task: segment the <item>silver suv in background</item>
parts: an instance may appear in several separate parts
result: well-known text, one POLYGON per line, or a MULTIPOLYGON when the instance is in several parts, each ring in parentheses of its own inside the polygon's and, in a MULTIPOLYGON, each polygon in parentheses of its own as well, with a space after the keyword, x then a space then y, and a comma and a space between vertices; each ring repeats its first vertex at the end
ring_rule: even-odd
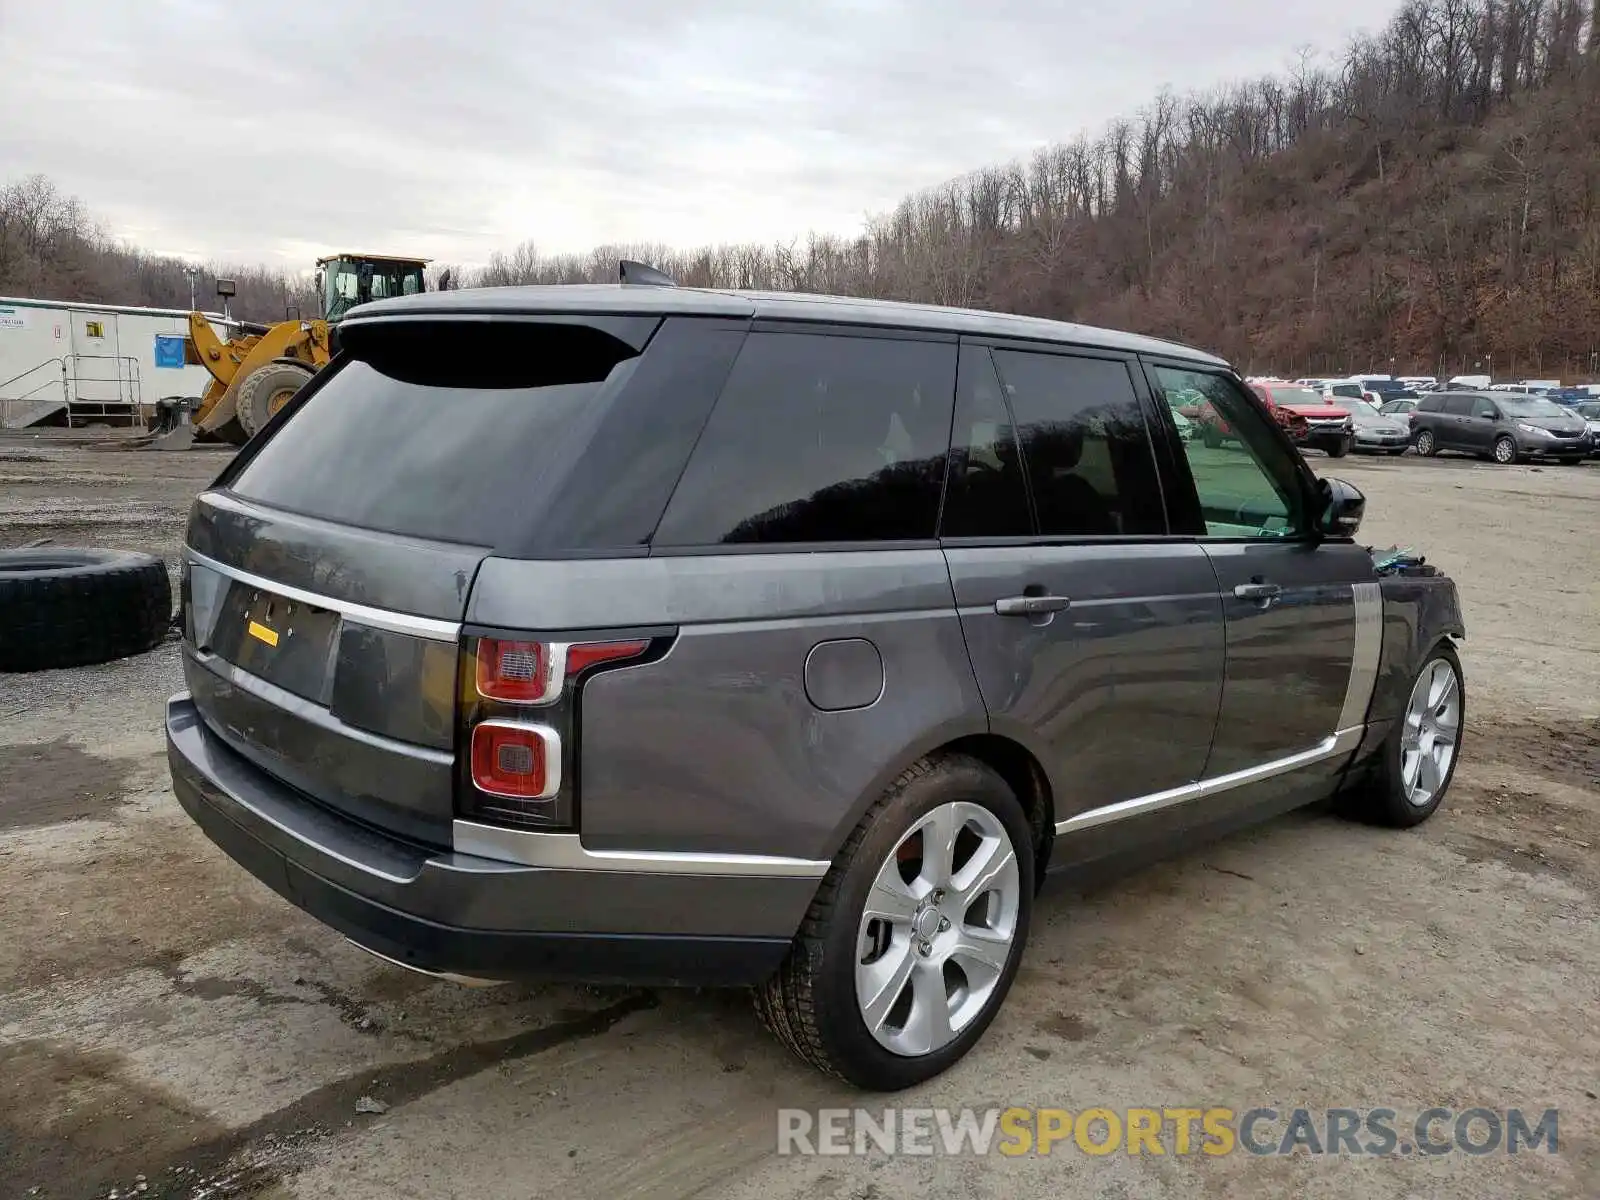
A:
POLYGON ((801 1059, 867 1088, 897 1089, 930 1077, 968 1052, 998 1011, 1018 968, 1043 877, 1103 875, 1287 808, 1340 795, 1374 821, 1412 826, 1440 805, 1455 765, 1464 714, 1455 587, 1440 574, 1380 576, 1355 535, 1364 501, 1349 485, 1315 479, 1272 416, 1220 359, 1149 338, 1021 317, 866 301, 624 285, 434 293, 356 308, 341 325, 342 354, 268 423, 193 506, 182 567, 185 693, 170 701, 166 737, 177 798, 217 845, 277 892, 373 953, 414 970, 473 979, 548 978, 753 986, 763 1020, 801 1059), (1226 420, 1238 444, 1211 448, 1180 435, 1164 395, 1193 390, 1226 420))

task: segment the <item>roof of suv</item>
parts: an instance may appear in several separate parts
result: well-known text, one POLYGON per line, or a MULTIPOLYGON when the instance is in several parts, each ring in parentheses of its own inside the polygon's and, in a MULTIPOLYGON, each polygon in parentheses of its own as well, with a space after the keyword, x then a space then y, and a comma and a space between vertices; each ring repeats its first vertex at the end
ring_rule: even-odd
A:
POLYGON ((807 294, 611 284, 607 285, 578 284, 469 289, 426 293, 372 302, 353 309, 344 317, 346 324, 381 318, 433 315, 522 315, 540 313, 591 313, 613 315, 690 315, 772 319, 866 325, 1057 342, 1179 357, 1225 366, 1223 359, 1190 347, 1145 336, 1034 317, 901 302, 807 294))

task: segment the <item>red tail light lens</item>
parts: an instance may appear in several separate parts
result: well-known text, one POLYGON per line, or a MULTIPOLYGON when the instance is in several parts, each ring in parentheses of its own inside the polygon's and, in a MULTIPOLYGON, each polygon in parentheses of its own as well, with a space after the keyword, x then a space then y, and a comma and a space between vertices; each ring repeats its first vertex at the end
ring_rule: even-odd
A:
POLYGON ((600 663, 628 659, 642 655, 648 647, 648 640, 611 642, 577 643, 569 645, 566 650, 565 674, 569 676, 576 675, 588 668, 600 663))
POLYGON ((488 795, 514 800, 541 800, 553 797, 560 791, 560 736, 550 727, 489 719, 473 727, 471 742, 471 769, 473 785, 488 795))
POLYGON ((549 645, 542 643, 484 638, 479 640, 476 657, 476 684, 478 693, 485 698, 512 703, 535 703, 543 701, 551 690, 549 645))
POLYGON ((647 650, 649 644, 646 640, 576 643, 516 641, 482 637, 476 645, 476 686, 479 697, 511 704, 550 704, 560 698, 567 679, 595 665, 636 657, 647 650))

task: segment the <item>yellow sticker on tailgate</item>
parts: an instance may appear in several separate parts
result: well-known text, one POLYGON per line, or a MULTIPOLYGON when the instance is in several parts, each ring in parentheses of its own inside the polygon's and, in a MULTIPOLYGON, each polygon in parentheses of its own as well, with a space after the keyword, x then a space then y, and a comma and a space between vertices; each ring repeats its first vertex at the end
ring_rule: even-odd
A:
POLYGON ((251 636, 272 647, 276 647, 279 640, 279 634, 272 629, 251 619, 246 630, 251 636))

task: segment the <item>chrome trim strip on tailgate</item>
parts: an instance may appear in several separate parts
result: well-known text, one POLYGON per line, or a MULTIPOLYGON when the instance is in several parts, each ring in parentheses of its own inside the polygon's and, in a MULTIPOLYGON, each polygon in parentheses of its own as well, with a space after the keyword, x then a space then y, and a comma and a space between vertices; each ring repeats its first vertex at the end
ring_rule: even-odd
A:
POLYGON ((583 847, 579 834, 539 832, 504 828, 456 819, 453 824, 453 849, 461 854, 552 869, 660 874, 822 878, 831 865, 828 861, 759 855, 654 851, 592 850, 583 847))
POLYGON ((1356 749, 1365 733, 1365 724, 1337 731, 1310 749, 1246 769, 1160 792, 1133 798, 1080 813, 1056 824, 1055 831, 1057 836, 1148 813, 1273 778, 1356 749))
POLYGON ((459 641, 461 623, 397 612, 329 597, 253 574, 220 562, 187 547, 184 556, 194 564, 254 588, 258 588, 297 602, 339 613, 345 618, 359 624, 400 634, 449 643, 459 641))

